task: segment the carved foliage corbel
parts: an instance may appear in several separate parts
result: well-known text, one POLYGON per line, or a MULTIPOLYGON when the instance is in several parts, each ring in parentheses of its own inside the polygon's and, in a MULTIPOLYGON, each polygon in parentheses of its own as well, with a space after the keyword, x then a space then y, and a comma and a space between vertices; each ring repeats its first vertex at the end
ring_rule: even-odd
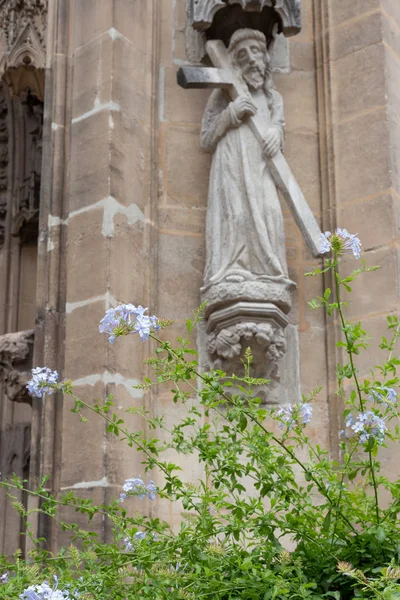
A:
POLYGON ((31 376, 30 371, 32 363, 32 355, 34 339, 34 330, 28 330, 20 332, 11 333, 0 336, 0 381, 4 386, 5 392, 10 401, 31 404, 31 397, 26 389, 26 385, 31 376))

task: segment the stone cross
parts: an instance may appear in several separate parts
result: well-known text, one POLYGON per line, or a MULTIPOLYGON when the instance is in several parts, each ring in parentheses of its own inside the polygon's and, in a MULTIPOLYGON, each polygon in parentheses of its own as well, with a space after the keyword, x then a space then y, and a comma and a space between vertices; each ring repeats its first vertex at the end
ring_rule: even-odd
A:
MULTIPOLYGON (((199 67, 183 67, 178 72, 178 84, 185 89, 198 88, 226 88, 233 101, 240 95, 248 94, 247 84, 237 76, 233 67, 227 50, 223 42, 219 40, 207 41, 206 50, 215 68, 199 67)), ((283 154, 279 150, 274 156, 267 159, 269 169, 277 187, 285 199, 300 230, 314 257, 320 257, 320 240, 321 230, 283 154)), ((258 116, 249 117, 247 122, 255 136, 263 147, 264 143, 258 116)))

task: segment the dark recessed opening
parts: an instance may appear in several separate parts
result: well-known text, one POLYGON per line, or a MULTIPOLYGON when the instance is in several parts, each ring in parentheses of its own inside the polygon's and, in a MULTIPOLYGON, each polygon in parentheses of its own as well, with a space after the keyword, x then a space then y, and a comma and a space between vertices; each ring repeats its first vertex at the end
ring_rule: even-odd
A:
POLYGON ((238 5, 233 5, 222 9, 217 12, 214 18, 212 26, 206 31, 207 39, 221 39, 227 47, 233 34, 236 30, 243 28, 249 28, 262 31, 266 35, 268 47, 273 40, 273 35, 274 27, 278 24, 278 33, 282 32, 282 21, 278 13, 272 7, 265 7, 261 12, 245 11, 238 5))

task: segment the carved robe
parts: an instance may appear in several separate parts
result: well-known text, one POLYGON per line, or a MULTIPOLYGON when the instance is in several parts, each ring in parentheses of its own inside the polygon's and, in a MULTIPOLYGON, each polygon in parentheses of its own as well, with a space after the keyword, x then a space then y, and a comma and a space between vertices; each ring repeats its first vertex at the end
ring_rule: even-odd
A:
MULTIPOLYGON (((209 192, 206 237, 207 254, 204 289, 224 281, 265 281, 287 279, 287 271, 283 217, 276 187, 269 170, 260 145, 245 120, 239 121, 227 95, 223 90, 215 90, 211 95, 203 118, 201 138, 202 148, 213 153, 209 192)), ((284 134, 284 117, 282 96, 272 88, 272 111, 265 89, 252 93, 252 99, 258 110, 257 115, 262 117, 266 134, 269 128, 276 127, 280 133, 282 146, 284 134)))

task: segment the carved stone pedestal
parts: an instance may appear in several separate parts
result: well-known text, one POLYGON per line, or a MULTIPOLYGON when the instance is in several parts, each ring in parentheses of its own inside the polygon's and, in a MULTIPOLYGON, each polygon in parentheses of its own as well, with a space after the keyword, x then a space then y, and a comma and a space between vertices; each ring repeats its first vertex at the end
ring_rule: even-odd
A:
POLYGON ((34 330, 28 330, 20 332, 11 333, 0 336, 0 383, 4 383, 6 396, 12 401, 31 404, 31 397, 26 389, 26 385, 31 376, 32 356, 34 337, 34 330))
POLYGON ((243 375, 244 371, 242 362, 246 349, 250 347, 254 358, 251 372, 254 377, 270 379, 270 384, 257 388, 257 393, 267 404, 279 404, 299 396, 299 380, 297 356, 297 333, 294 327, 289 325, 289 320, 282 310, 272 303, 264 302, 248 302, 240 301, 214 311, 207 320, 205 330, 207 361, 209 367, 223 370, 228 374, 243 375), (285 381, 280 383, 284 373, 285 381))

